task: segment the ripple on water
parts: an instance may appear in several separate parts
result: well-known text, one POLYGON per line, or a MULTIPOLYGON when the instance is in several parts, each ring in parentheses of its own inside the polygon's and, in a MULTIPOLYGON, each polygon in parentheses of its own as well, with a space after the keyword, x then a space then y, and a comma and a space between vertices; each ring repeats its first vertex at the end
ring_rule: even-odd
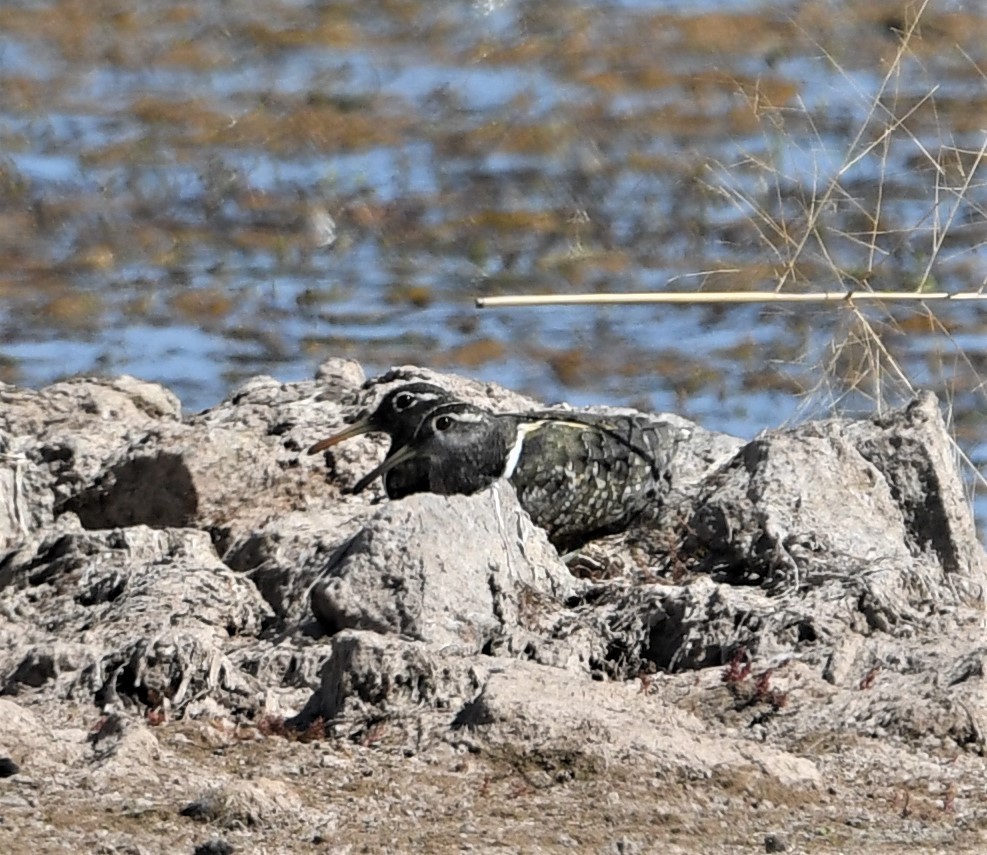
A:
POLYGON ((576 308, 474 312, 474 295, 611 290, 918 287, 927 270, 942 289, 978 287, 987 277, 987 186, 978 176, 987 23, 960 3, 932 3, 897 74, 886 76, 902 23, 871 3, 763 3, 740 0, 532 4, 310 4, 272 0, 240 6, 205 1, 181 16, 140 0, 123 17, 86 16, 73 7, 21 4, 6 14, 0 57, 0 364, 31 385, 72 373, 125 371, 168 383, 192 410, 215 403, 237 379, 255 372, 303 378, 327 355, 350 355, 373 371, 412 361, 495 380, 550 400, 627 404, 682 412, 742 437, 807 412, 819 414, 832 399, 868 406, 867 394, 845 397, 867 366, 870 331, 910 376, 951 400, 971 449, 983 447, 981 372, 987 364, 980 309, 936 307, 948 335, 906 310, 844 309, 576 308), (332 249, 312 243, 314 213, 336 224, 332 249))

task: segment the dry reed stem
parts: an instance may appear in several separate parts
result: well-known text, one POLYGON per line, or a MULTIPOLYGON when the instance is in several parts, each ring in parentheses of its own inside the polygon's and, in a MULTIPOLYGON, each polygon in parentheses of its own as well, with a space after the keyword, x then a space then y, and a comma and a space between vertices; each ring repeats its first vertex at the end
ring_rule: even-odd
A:
POLYGON ((806 292, 802 293, 784 292, 656 292, 518 295, 475 298, 477 307, 486 308, 576 305, 662 304, 711 304, 804 303, 853 303, 867 301, 907 302, 987 300, 987 292, 904 292, 855 290, 843 292, 806 292))

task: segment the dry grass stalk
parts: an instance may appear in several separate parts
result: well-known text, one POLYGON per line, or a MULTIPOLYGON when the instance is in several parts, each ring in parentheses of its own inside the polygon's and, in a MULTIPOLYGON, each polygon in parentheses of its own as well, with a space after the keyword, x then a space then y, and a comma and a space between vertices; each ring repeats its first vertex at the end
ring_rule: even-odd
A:
POLYGON ((476 298, 477 308, 489 308, 576 305, 663 304, 681 304, 690 305, 715 303, 720 304, 781 303, 851 303, 867 301, 907 302, 987 300, 987 292, 920 292, 855 290, 843 292, 726 292, 718 291, 696 292, 652 292, 518 295, 476 298))

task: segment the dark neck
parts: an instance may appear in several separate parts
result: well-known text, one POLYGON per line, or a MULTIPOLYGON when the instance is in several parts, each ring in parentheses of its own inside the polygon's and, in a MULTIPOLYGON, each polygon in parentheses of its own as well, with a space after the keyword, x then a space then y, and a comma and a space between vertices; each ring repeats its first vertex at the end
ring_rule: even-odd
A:
POLYGON ((443 493, 473 493, 489 485, 504 475, 509 455, 514 445, 517 432, 517 421, 510 417, 493 415, 474 429, 457 436, 455 443, 430 456, 430 486, 433 491, 443 493))

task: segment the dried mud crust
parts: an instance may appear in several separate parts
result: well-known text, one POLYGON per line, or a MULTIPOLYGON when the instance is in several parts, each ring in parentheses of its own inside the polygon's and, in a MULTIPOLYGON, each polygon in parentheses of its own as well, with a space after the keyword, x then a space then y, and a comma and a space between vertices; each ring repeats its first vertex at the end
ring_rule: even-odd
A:
POLYGON ((855 737, 821 734, 805 740, 805 755, 819 765, 825 784, 814 787, 784 786, 758 769, 756 744, 751 746, 751 765, 694 779, 655 770, 647 755, 591 759, 574 752, 518 751, 516 745, 490 745, 477 752, 443 742, 411 757, 390 742, 387 726, 378 728, 365 746, 344 740, 291 740, 218 721, 176 722, 153 728, 154 759, 135 750, 112 771, 90 762, 52 777, 26 772, 0 785, 4 806, 0 846, 10 854, 70 851, 159 853, 189 851, 212 840, 225 840, 237 852, 459 852, 463 851, 718 852, 765 852, 765 838, 773 836, 793 852, 983 851, 987 813, 982 799, 982 760, 967 754, 916 759, 855 737))
POLYGON ((987 804, 982 793, 987 726, 983 597, 985 568, 937 402, 927 395, 877 419, 816 421, 742 442, 663 413, 646 416, 675 425, 680 439, 670 457, 670 491, 658 528, 596 542, 579 579, 531 522, 507 483, 471 496, 352 497, 344 489, 379 462, 384 446, 373 436, 352 441, 320 459, 303 451, 398 383, 423 378, 469 401, 508 411, 534 404, 500 388, 406 366, 365 385, 360 367, 342 360, 325 366, 317 382, 285 384, 257 377, 212 410, 184 419, 166 390, 134 380, 74 381, 37 391, 5 389, 0 425, 8 467, 0 481, 0 851, 207 852, 511 851, 814 852, 983 851, 987 804))

